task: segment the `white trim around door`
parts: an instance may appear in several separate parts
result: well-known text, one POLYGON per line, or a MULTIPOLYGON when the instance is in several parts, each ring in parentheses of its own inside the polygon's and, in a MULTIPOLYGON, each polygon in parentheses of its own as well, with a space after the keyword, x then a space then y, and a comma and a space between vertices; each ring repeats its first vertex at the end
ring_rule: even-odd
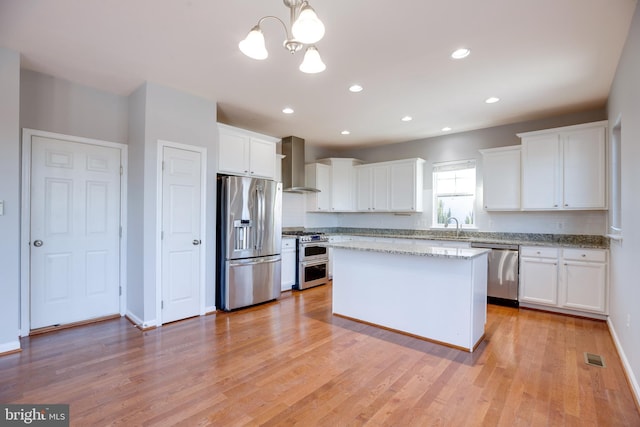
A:
POLYGON ((127 145, 113 142, 24 128, 22 132, 22 152, 21 229, 20 250, 21 254, 20 307, 20 336, 28 336, 31 328, 30 313, 31 274, 30 255, 31 201, 31 171, 32 137, 41 137, 105 147, 115 148, 120 151, 121 178, 120 183, 120 237, 119 253, 120 260, 119 264, 120 298, 120 315, 124 315, 126 306, 126 275, 127 267, 126 262, 127 222, 127 171, 128 149, 127 145))

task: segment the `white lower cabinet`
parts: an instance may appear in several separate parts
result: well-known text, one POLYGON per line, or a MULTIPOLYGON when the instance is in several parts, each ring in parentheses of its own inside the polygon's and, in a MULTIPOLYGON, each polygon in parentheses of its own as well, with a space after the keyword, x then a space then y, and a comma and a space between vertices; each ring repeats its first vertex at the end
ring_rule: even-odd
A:
POLYGON ((606 252, 602 251, 568 250, 564 250, 560 276, 562 277, 564 285, 560 303, 564 307, 572 309, 593 311, 605 313, 606 309, 606 279, 607 275, 606 252))
POLYGON ((296 281, 296 238, 282 238, 282 251, 281 258, 282 256, 281 273, 281 291, 291 290, 296 281))
POLYGON ((558 249, 550 248, 521 247, 520 252, 520 301, 547 305, 556 306, 558 301, 557 297, 558 291, 558 249))
POLYGON ((579 312, 585 315, 594 314, 604 315, 607 311, 607 269, 608 251, 604 249, 567 249, 543 247, 528 247, 522 246, 520 250, 520 301, 525 306, 543 306, 552 307, 558 311, 573 313, 579 312))

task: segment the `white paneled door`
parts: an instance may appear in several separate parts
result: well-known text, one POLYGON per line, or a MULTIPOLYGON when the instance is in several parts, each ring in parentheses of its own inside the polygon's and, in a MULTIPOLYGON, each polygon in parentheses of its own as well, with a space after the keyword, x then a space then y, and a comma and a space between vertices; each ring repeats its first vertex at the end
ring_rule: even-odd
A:
POLYGON ((32 141, 31 161, 30 216, 30 328, 35 329, 55 325, 71 323, 120 313, 120 206, 121 172, 120 149, 116 148, 38 136, 33 136, 32 141))
POLYGON ((200 252, 202 247, 201 224, 202 181, 201 152, 163 146, 162 193, 162 323, 165 323, 199 315, 201 298, 200 285, 200 252))

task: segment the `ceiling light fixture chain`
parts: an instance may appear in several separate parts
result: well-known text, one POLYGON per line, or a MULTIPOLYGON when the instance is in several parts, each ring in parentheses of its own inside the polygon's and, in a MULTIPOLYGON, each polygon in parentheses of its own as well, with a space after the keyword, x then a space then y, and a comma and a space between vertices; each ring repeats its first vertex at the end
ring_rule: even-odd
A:
POLYGON ((299 69, 306 73, 318 73, 324 71, 326 68, 315 45, 324 35, 324 26, 307 0, 283 0, 284 4, 290 9, 290 30, 281 18, 271 15, 262 17, 249 33, 246 38, 239 43, 240 50, 246 55, 254 59, 261 60, 266 59, 268 56, 261 27, 262 22, 268 18, 272 18, 280 22, 285 30, 286 38, 282 45, 293 55, 307 44, 307 48, 304 57, 299 69))

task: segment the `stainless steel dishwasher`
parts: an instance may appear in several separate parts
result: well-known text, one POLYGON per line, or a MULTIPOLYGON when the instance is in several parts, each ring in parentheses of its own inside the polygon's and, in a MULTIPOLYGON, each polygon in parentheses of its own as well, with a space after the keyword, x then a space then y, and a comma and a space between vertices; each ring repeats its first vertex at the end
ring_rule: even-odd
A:
POLYGON ((488 255, 488 270, 487 287, 488 302, 494 304, 515 307, 519 307, 518 296, 519 271, 518 267, 519 249, 518 245, 499 244, 489 243, 472 243, 470 247, 479 248, 487 248, 492 250, 488 255))

